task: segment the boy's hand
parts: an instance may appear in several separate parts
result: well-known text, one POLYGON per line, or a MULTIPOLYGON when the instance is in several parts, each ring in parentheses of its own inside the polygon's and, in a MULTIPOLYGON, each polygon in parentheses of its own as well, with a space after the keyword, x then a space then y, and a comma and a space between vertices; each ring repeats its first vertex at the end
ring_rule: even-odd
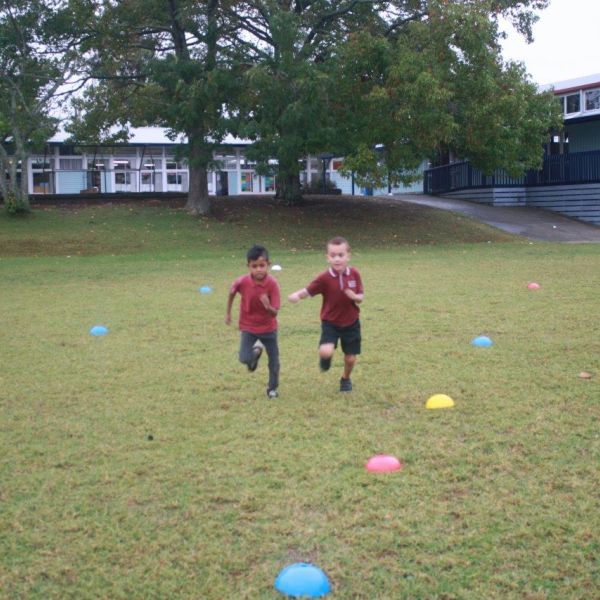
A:
POLYGON ((363 298, 363 294, 357 294, 352 290, 348 288, 347 287, 344 291, 345 295, 353 301, 357 303, 358 303, 362 302, 363 298))
POLYGON ((300 301, 300 297, 298 292, 294 292, 296 293, 293 293, 288 296, 288 300, 292 303, 296 303, 300 301))
POLYGON ((231 323, 231 316, 230 314, 226 314, 225 320, 225 324, 228 325, 232 324, 231 323))
POLYGON ((265 309, 269 310, 271 307, 270 301, 268 295, 266 294, 262 294, 259 298, 265 308, 265 309))

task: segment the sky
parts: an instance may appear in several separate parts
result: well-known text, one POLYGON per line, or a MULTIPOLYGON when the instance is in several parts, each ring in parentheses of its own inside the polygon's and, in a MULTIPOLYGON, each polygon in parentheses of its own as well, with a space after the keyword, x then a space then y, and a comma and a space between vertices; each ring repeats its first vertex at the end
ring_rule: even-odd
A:
POLYGON ((538 84, 548 84, 593 74, 600 73, 600 0, 550 0, 549 6, 544 10, 539 12, 540 19, 533 27, 534 43, 527 45, 522 37, 509 26, 506 30, 509 36, 503 45, 505 59, 519 60, 524 63, 534 82, 538 84))

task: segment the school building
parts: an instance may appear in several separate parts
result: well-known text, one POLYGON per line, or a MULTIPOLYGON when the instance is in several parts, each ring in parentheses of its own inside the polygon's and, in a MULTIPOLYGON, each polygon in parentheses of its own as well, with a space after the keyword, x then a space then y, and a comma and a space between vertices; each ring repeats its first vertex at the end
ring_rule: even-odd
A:
MULTIPOLYGON (((84 146, 75 146, 67 143, 64 135, 57 135, 48 142, 44 152, 29 159, 29 188, 31 196, 97 193, 102 194, 188 192, 189 174, 186 162, 178 158, 177 148, 186 143, 184 138, 169 140, 164 129, 153 127, 133 128, 130 140, 123 144, 84 146)), ((246 158, 245 153, 251 142, 228 136, 214 154, 215 168, 208 173, 208 187, 210 195, 273 195, 275 191, 275 177, 260 175, 255 171, 255 165, 246 158)), ((340 189, 342 193, 361 195, 415 191, 423 191, 421 178, 413 185, 374 190, 361 188, 353 183, 352 177, 343 177, 339 171, 344 159, 331 154, 306 157, 301 163, 301 182, 303 186, 311 185, 319 190, 325 174, 326 186, 340 189)))
POLYGON ((475 168, 467 161, 457 161, 424 171, 424 193, 457 198, 491 205, 540 207, 591 223, 600 225, 600 73, 584 77, 558 82, 541 88, 553 89, 562 111, 564 122, 564 131, 551 133, 546 146, 542 169, 537 171, 533 170, 518 178, 511 178, 501 169, 487 176, 475 168))

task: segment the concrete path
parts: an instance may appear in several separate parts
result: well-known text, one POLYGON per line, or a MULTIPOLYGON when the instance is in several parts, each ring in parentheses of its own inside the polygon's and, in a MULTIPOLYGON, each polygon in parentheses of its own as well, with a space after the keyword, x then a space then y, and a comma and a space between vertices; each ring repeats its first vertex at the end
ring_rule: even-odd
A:
POLYGON ((418 194, 395 194, 383 198, 427 206, 460 213, 505 231, 539 241, 551 241, 571 243, 600 243, 600 227, 563 216, 557 213, 541 209, 528 207, 494 207, 467 201, 436 197, 418 194))

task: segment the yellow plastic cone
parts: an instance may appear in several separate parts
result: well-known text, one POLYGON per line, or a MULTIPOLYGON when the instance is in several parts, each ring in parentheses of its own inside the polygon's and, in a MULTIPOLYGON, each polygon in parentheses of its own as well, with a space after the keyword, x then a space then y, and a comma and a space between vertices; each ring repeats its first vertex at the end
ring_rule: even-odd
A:
POLYGON ((426 403, 426 409, 434 409, 449 408, 454 407, 454 401, 448 396, 444 394, 435 394, 428 399, 426 403))

